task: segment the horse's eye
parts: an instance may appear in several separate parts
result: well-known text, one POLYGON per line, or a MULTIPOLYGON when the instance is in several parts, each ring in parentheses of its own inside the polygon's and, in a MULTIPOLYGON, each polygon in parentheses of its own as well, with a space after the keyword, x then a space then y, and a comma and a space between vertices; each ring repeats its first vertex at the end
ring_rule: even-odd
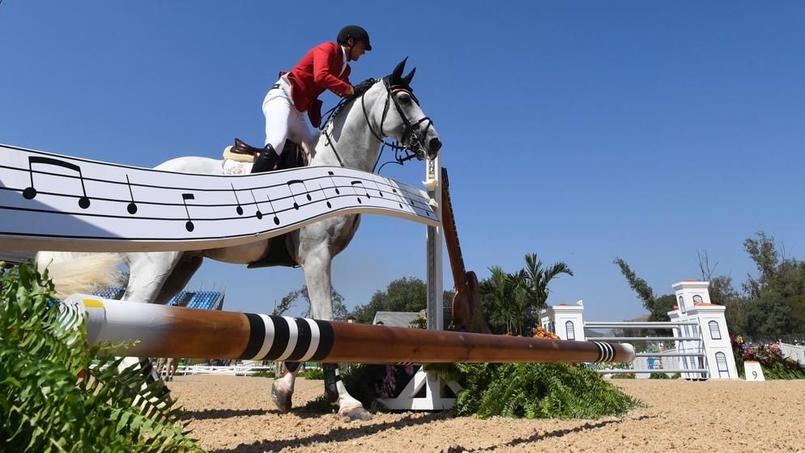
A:
POLYGON ((411 102, 411 97, 407 94, 401 94, 398 99, 399 99, 400 102, 404 104, 410 104, 411 102))

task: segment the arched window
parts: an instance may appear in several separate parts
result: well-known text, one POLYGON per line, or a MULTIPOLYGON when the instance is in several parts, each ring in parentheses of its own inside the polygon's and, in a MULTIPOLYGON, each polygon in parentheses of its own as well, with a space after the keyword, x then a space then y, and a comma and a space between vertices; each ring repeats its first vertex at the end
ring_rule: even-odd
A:
POLYGON ((571 321, 567 321, 566 324, 566 336, 567 340, 575 340, 575 336, 574 323, 571 321))
POLYGON ((717 321, 713 320, 708 323, 711 336, 711 339, 716 340, 720 340, 721 338, 720 329, 717 321))
POLYGON ((723 352, 717 352, 715 355, 719 377, 730 378, 729 371, 726 356, 723 352))

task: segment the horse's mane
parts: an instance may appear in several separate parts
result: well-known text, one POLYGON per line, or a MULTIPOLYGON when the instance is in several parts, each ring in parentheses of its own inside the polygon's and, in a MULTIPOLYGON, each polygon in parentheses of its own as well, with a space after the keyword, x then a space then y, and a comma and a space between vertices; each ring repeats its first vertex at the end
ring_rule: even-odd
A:
POLYGON ((367 90, 383 79, 369 78, 359 83, 357 86, 369 86, 360 92, 356 92, 352 97, 341 99, 338 104, 325 114, 326 118, 322 123, 320 130, 326 129, 335 119, 343 111, 354 103, 357 99, 361 98, 367 90))

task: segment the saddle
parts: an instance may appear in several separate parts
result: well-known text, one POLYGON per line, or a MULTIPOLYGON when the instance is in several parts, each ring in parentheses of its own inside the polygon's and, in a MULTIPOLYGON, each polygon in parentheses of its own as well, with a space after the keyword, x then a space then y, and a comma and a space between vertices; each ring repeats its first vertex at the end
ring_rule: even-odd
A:
MULTIPOLYGON (((304 167, 309 164, 309 158, 302 146, 290 140, 286 140, 280 159, 277 166, 276 170, 304 167)), ((254 147, 236 137, 234 144, 226 147, 223 153, 223 158, 239 162, 249 163, 253 163, 259 154, 263 152, 265 148, 260 148, 254 147)))
MULTIPOLYGON (((288 247, 287 233, 271 239, 264 255, 256 261, 248 264, 247 268, 271 267, 275 266, 298 267, 299 265, 292 257, 288 247)), ((308 166, 309 162, 308 155, 300 145, 290 140, 286 140, 283 151, 277 166, 276 170, 281 170, 308 166)), ((236 137, 234 144, 226 147, 223 154, 224 159, 230 159, 238 162, 253 163, 257 157, 265 149, 252 146, 236 137)))

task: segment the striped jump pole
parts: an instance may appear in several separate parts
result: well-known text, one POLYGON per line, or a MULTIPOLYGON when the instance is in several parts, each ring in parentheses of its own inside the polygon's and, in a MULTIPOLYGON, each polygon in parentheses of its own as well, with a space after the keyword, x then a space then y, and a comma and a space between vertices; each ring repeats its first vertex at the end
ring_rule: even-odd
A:
POLYGON ((83 313, 88 322, 88 340, 91 346, 103 342, 117 343, 139 339, 138 344, 119 353, 130 356, 154 357, 308 361, 381 364, 407 362, 411 363, 596 362, 625 362, 633 360, 635 354, 632 345, 594 341, 571 341, 381 326, 246 313, 202 310, 110 300, 84 295, 72 295, 65 301, 68 307, 83 313))

